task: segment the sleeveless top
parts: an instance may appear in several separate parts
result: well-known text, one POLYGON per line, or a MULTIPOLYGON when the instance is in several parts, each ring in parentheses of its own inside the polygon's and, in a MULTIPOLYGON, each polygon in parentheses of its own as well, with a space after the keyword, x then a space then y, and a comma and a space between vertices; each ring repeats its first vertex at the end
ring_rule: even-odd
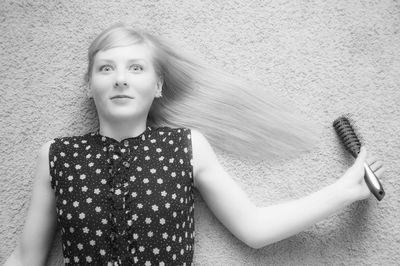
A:
POLYGON ((49 152, 49 158, 51 178, 51 185, 55 193, 56 201, 57 220, 61 230, 64 261, 66 265, 191 265, 193 257, 194 234, 194 203, 191 135, 189 129, 155 128, 148 127, 141 135, 119 141, 102 135, 98 132, 90 133, 86 135, 53 139, 49 152))

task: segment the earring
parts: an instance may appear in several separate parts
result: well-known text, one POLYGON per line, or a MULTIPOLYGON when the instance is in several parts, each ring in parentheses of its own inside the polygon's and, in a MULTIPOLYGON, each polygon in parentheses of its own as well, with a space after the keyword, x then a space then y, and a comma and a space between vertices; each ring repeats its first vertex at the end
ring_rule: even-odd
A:
POLYGON ((81 86, 86 90, 86 94, 87 98, 92 99, 93 97, 92 91, 90 85, 86 86, 81 86))
POLYGON ((162 95, 162 90, 158 90, 156 94, 156 98, 160 98, 164 95, 162 95))

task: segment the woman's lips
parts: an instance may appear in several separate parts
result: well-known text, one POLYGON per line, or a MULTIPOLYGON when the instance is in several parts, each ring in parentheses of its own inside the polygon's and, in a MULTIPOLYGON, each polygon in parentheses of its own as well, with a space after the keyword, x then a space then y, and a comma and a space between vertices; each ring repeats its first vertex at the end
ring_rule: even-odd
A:
POLYGON ((126 95, 117 95, 113 96, 110 98, 111 100, 116 99, 133 99, 133 97, 126 95))

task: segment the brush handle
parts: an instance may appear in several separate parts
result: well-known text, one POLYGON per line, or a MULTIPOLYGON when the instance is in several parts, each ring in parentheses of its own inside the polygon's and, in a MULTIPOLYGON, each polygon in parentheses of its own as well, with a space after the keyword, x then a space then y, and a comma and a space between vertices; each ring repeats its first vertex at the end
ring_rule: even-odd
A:
POLYGON ((385 195, 385 191, 384 191, 382 186, 379 180, 371 169, 367 163, 364 163, 364 167, 365 173, 364 178, 367 185, 372 194, 375 196, 378 201, 381 201, 385 195))

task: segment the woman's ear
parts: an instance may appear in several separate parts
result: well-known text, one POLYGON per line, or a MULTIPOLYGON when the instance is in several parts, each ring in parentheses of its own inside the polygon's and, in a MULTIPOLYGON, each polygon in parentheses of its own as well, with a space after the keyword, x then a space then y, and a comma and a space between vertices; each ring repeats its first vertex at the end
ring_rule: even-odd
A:
POLYGON ((160 98, 162 97, 162 93, 163 85, 164 81, 162 77, 160 76, 158 80, 156 85, 157 87, 155 96, 156 98, 160 98))
POLYGON ((84 77, 84 81, 85 80, 83 85, 82 85, 85 91, 86 95, 89 99, 92 99, 93 98, 93 94, 91 86, 91 81, 88 73, 86 73, 84 77))
POLYGON ((89 99, 92 99, 93 98, 93 94, 92 89, 90 83, 90 82, 85 86, 86 88, 86 94, 89 99))

